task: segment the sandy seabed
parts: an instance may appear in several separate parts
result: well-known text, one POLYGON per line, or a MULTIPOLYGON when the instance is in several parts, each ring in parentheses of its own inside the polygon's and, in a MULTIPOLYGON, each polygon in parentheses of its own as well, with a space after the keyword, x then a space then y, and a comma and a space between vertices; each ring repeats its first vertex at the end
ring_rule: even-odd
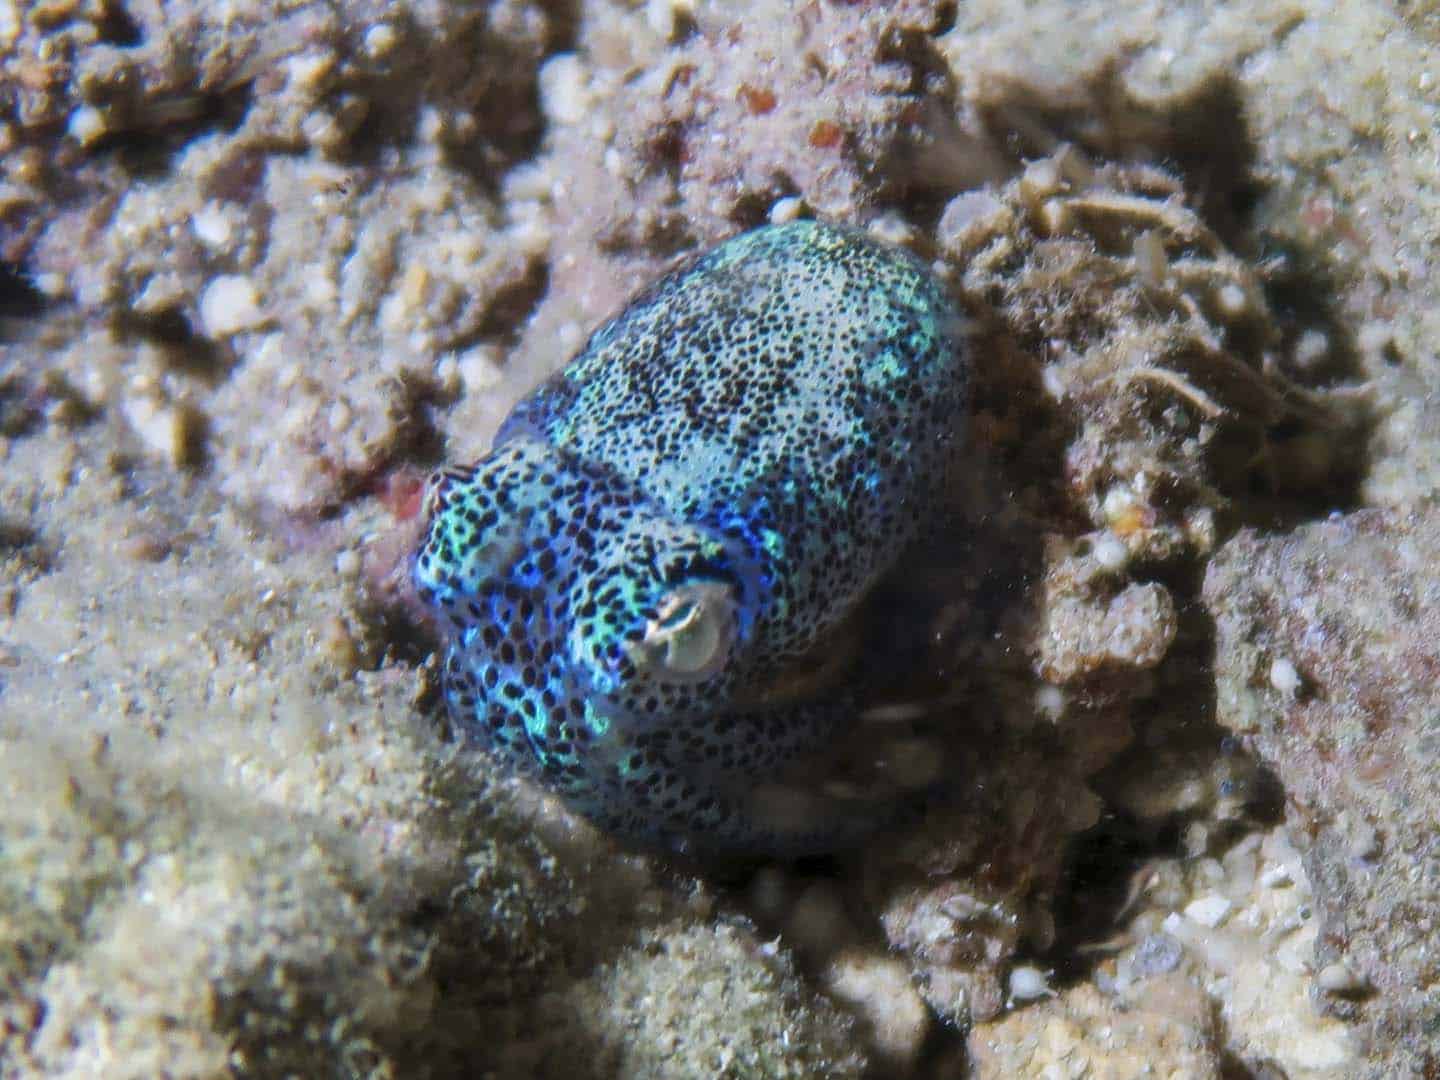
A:
POLYGON ((1432 2, 869 3, 613 2, 0 1, 0 1076, 1117 1077, 1333 1078, 1440 1076, 1440 807, 1440 614, 1440 8, 1432 2), (939 580, 896 574, 884 614, 914 671, 851 737, 853 755, 884 758, 897 784, 945 781, 958 793, 865 849, 823 865, 699 869, 624 851, 454 736, 435 697, 435 644, 404 579, 427 470, 481 453, 504 412, 658 271, 737 230, 801 215, 858 224, 930 261, 972 319, 975 392, 951 570, 939 580))

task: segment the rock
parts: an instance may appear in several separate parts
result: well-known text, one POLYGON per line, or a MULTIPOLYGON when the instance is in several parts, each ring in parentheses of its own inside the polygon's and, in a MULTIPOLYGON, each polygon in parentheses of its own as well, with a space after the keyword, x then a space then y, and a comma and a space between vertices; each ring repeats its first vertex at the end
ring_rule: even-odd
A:
POLYGON ((1319 1007, 1358 1023, 1368 1039, 1368 1077, 1417 1075, 1440 1068, 1440 1052, 1433 1035, 1440 1023, 1440 968, 1433 945, 1440 912, 1440 841, 1439 741, 1432 721, 1440 712, 1440 509, 1430 506, 1409 512, 1366 510, 1270 537, 1246 531, 1225 545, 1207 573, 1203 594, 1217 629, 1217 718, 1249 744, 1278 775, 1286 791, 1287 820, 1316 893, 1321 929, 1313 961, 1322 989, 1373 987, 1374 995, 1326 993, 1319 1007))

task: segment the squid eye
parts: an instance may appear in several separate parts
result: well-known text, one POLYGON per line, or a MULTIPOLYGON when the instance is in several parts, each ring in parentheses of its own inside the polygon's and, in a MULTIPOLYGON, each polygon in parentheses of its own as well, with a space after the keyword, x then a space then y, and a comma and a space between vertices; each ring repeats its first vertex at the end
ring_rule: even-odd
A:
POLYGON ((716 673, 728 658, 736 624, 734 599, 728 586, 715 582, 684 584, 665 595, 658 606, 656 617, 647 622, 643 638, 628 648, 636 665, 662 679, 685 682, 702 680, 716 673))

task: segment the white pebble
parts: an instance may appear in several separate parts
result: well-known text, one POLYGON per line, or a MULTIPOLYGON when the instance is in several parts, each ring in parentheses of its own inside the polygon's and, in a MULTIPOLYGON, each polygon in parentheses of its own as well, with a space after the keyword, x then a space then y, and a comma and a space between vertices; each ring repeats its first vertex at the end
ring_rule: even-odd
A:
POLYGON ((98 108, 88 105, 82 105, 74 110, 70 115, 67 126, 68 134, 82 144, 88 146, 106 133, 107 126, 104 114, 98 108))
POLYGON ((1063 689, 1051 684, 1042 684, 1037 690, 1035 696, 1035 705, 1038 711, 1047 719, 1053 723, 1058 722, 1064 715, 1066 708, 1066 698, 1063 689))
POLYGON ((1042 159, 1029 164, 1022 175, 1020 185, 1023 196, 1030 200, 1037 201, 1058 192, 1062 185, 1062 179, 1058 165, 1053 159, 1042 159))
POLYGON ((550 119, 560 124, 576 124, 587 114, 591 98, 586 71, 579 58, 574 53, 564 53, 554 57, 543 65, 539 74, 540 92, 543 110, 550 119))
POLYGON ((1037 967, 1029 966, 1019 966, 1010 971, 1008 985, 1010 998, 1015 1001, 1028 1001, 1047 996, 1053 996, 1054 992, 1049 985, 1047 973, 1037 967))
POLYGON ((646 20, 651 30, 658 36, 668 40, 673 34, 677 17, 693 17, 693 0, 650 0, 646 5, 646 20))
POLYGON ((373 59, 380 59, 392 51, 398 42, 398 35, 394 27, 387 23, 380 23, 366 31, 364 38, 364 48, 367 56, 373 59))
POLYGON ((957 245, 972 229, 982 229, 989 223, 998 219, 1006 212, 1004 204, 992 193, 985 191, 970 191, 957 196, 948 203, 942 215, 936 232, 945 246, 957 245))
POLYGON ((1277 657, 1272 662, 1269 673, 1269 680, 1274 689, 1288 697, 1293 697, 1299 689, 1302 681, 1298 671, 1293 663, 1289 659, 1282 657, 1277 657))
POLYGON ((353 420, 353 411, 345 401, 336 401, 331 405, 327 415, 328 424, 332 431, 337 434, 344 433, 350 427, 353 420))
POLYGON ((1262 886, 1269 888, 1280 888, 1289 886, 1293 884, 1293 877, 1290 868, 1283 863, 1275 863, 1266 867, 1262 872, 1259 879, 1262 886))
POLYGON ((1295 344, 1293 352, 1294 361, 1297 367, 1303 371, 1313 370, 1330 354, 1330 343, 1328 335, 1319 329, 1310 329, 1301 334, 1295 344))
POLYGON ((1185 916, 1192 921, 1208 928, 1214 928, 1220 925, 1228 915, 1233 905, 1230 900, 1218 894, 1211 894, 1191 902, 1184 910, 1185 916))
POLYGON ((1245 314, 1248 308, 1248 298, 1244 289, 1238 285, 1231 283, 1219 288, 1216 298, 1221 313, 1228 317, 1234 318, 1245 314))
POLYGON ((1200 553, 1207 553, 1215 547, 1217 530, 1214 511, 1207 507, 1196 507, 1186 512, 1185 519, 1186 536, 1200 553))
POLYGON ((910 1075, 924 1047, 932 1024, 930 1012, 914 987, 906 968, 898 959, 857 951, 848 951, 840 956, 826 971, 826 984, 831 994, 848 1004, 867 1022, 872 1050, 892 1075, 910 1075))
POLYGON ((322 308, 330 305, 335 301, 338 291, 335 283, 325 272, 306 275, 303 285, 306 300, 313 306, 322 308))
POLYGON ((768 219, 771 224, 782 224, 798 219, 803 209, 803 200, 796 196, 787 196, 776 200, 771 206, 768 215, 768 219))
POLYGON ((585 334, 583 328, 572 322, 566 322, 556 332, 556 339, 559 347, 558 352, 567 356, 577 350, 584 340, 585 334))
POLYGON ((31 280, 36 289, 46 297, 52 299, 59 299, 65 294, 67 286, 67 279, 63 274, 55 272, 43 272, 35 274, 31 280))
POLYGON ((1074 219, 1067 202, 1061 199, 1048 199, 1042 203, 1037 214, 1039 227, 1045 234, 1053 236, 1063 234, 1072 231, 1074 219))
POLYGON ((447 127, 446 115, 438 108, 432 105, 426 105, 420 109, 415 130, 421 141, 427 143, 435 143, 445 134, 447 127))
POLYGON ((869 223, 867 229, 869 235, 886 244, 893 246, 905 246, 912 238, 912 229, 902 218, 894 214, 883 214, 869 223))
POLYGON ((1045 392, 1055 401, 1063 401, 1068 395, 1069 387, 1067 381, 1055 365, 1047 365, 1042 370, 1042 385, 1045 392))
POLYGON ((1117 485, 1108 489, 1102 500, 1101 511, 1107 521, 1115 522, 1131 514, 1140 501, 1134 491, 1124 485, 1117 485))
POLYGON ((487 346, 476 346, 461 354, 458 360, 458 369, 460 377, 467 391, 473 393, 477 393, 490 389, 499 383, 502 377, 502 371, 498 357, 493 349, 487 346))
POLYGON ((358 552, 352 549, 347 549, 340 552, 336 557, 335 566, 336 571, 340 576, 350 578, 358 575, 362 565, 362 560, 358 552))
POLYGON ((1366 983, 1342 962, 1332 962, 1321 969, 1316 976, 1316 983, 1323 992, 1330 994, 1342 994, 1353 993, 1364 988, 1366 983))
POLYGON ((232 237, 232 228, 229 218, 221 208, 214 203, 209 203, 199 209, 191 216, 190 225, 197 238, 213 250, 224 251, 229 247, 232 237))
POLYGON ((204 423, 201 416, 185 404, 167 402, 145 394, 140 394, 126 400, 122 407, 127 420, 144 445, 158 457, 177 467, 192 464, 196 459, 204 423))
POLYGON ((1095 538, 1092 548, 1092 555, 1100 566, 1112 571, 1122 569, 1129 560, 1129 551, 1123 542, 1111 532, 1105 531, 1095 538))
POLYGON ((212 337, 223 337, 259 326, 266 318, 259 305, 258 295, 254 286, 248 278, 238 275, 222 275, 211 281, 200 298, 199 310, 201 322, 206 335, 212 337))
POLYGON ((1170 270, 1169 262, 1162 238, 1156 231, 1150 230, 1143 233, 1135 239, 1133 246, 1133 255, 1137 270, 1143 283, 1153 288, 1157 288, 1165 284, 1170 270))
POLYGON ((287 70, 291 84, 303 89, 315 89, 321 87, 334 69, 336 62, 335 56, 328 52, 311 52, 292 56, 285 60, 283 65, 287 70))

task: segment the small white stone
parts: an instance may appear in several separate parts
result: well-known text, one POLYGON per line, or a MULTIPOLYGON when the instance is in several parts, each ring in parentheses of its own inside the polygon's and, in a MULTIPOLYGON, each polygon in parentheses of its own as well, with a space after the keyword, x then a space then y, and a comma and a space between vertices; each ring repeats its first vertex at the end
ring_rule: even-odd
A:
POLYGON ((1135 492, 1128 487, 1121 485, 1117 485, 1108 489, 1102 500, 1101 510, 1107 521, 1115 522, 1129 515, 1138 504, 1139 500, 1135 492))
POLYGON ((692 5, 688 0, 648 0, 645 11, 647 23, 652 31, 662 39, 669 39, 673 34, 677 16, 691 13, 692 5))
POLYGON ((1266 867, 1262 872, 1259 879, 1261 885, 1267 888, 1282 888, 1293 884, 1293 878, 1290 868, 1282 863, 1274 863, 1266 867))
POLYGON ((292 85, 312 90, 318 88, 335 68, 335 55, 328 53, 309 53, 292 56, 283 62, 292 85))
POLYGON ((191 228, 197 238, 213 250, 224 251, 229 247, 233 233, 231 223, 227 214, 214 202, 205 205, 195 212, 190 220, 191 228))
POLYGON ((597 144, 606 144, 615 136, 615 123, 613 118, 597 112, 590 117, 588 124, 588 131, 590 139, 597 144))
POLYGON ((327 418, 330 429, 337 434, 343 433, 350 427, 354 417, 353 411, 346 402, 336 400, 330 407, 327 418))
POLYGON ((1293 358, 1297 367, 1305 371, 1312 370, 1330 354, 1330 337, 1323 331, 1316 329, 1310 329, 1301 334, 1294 345, 1293 358))
POLYGON ((68 134, 83 145, 89 145, 105 134, 108 128, 104 114, 100 109, 90 105, 82 105, 71 112, 66 129, 68 134))
POLYGON ((1185 517, 1185 529, 1187 537, 1200 553, 1207 553, 1213 549, 1216 542, 1217 530, 1214 511, 1207 507, 1195 507, 1187 511, 1185 517))
POLYGON ((1322 968, 1316 975, 1316 983, 1323 992, 1337 995, 1357 992, 1365 987, 1365 981, 1354 973, 1348 966, 1340 962, 1333 962, 1322 968))
POLYGON ((553 181, 549 171, 541 165, 532 163, 513 168, 506 175, 504 186, 507 201, 512 205, 525 204, 540 204, 548 199, 553 181))
POLYGON ((500 382, 503 373, 499 359, 494 349, 488 346, 475 346, 461 354, 457 362, 459 375, 467 391, 471 393, 479 393, 495 386, 500 382))
POLYGON ((1278 657, 1272 661, 1269 672, 1269 679, 1272 686, 1275 690, 1288 697, 1294 697, 1303 682, 1294 664, 1288 658, 1278 657))
POLYGON ((141 291, 131 299, 130 305, 133 312, 144 315, 154 315, 168 310, 184 302, 186 298, 186 287, 179 273, 173 270, 162 269, 151 276, 141 291))
POLYGON ((372 59, 379 59, 389 54, 398 43, 399 35, 393 26, 387 23, 380 23, 366 31, 364 38, 364 48, 367 56, 372 59))
POLYGON ((1132 250, 1137 270, 1143 283, 1151 288, 1158 288, 1164 285, 1169 275, 1170 265, 1163 241, 1159 233, 1153 230, 1148 230, 1135 239, 1132 250))
POLYGON ((326 307, 333 304, 338 294, 338 290, 334 281, 328 274, 324 272, 306 275, 304 280, 303 289, 306 301, 316 307, 326 307))
POLYGON ((561 124, 576 124, 585 117, 590 103, 590 95, 585 68, 576 54, 566 53, 555 56, 542 66, 539 77, 542 105, 548 117, 561 124))
POLYGON ((122 406, 126 418, 145 446, 157 457, 176 467, 194 464, 199 453, 204 424, 199 414, 183 403, 174 403, 143 394, 127 399, 122 406))
POLYGON ((308 143, 318 147, 333 146, 338 144, 342 136, 342 132, 333 115, 323 110, 314 110, 301 121, 300 130, 308 143))
POLYGON ((352 549, 347 549, 340 552, 336 558, 335 565, 336 573, 343 577, 350 578, 358 575, 362 566, 362 559, 358 552, 352 549))
POLYGON ((1064 200, 1056 198, 1046 200, 1040 205, 1037 216, 1039 226, 1045 234, 1054 236, 1070 232, 1073 228, 1074 220, 1068 204, 1064 200))
POLYGON ((1006 206, 993 193, 982 190, 964 192, 949 201, 942 214, 937 230, 942 245, 949 247, 960 245, 969 233, 983 229, 1006 213, 1006 206))
POLYGON ((909 243, 913 235, 913 230, 902 218, 895 214, 883 214, 869 223, 866 230, 871 237, 891 246, 903 246, 909 243))
POLYGON ((1245 314, 1249 305, 1247 294, 1243 288, 1236 284, 1230 283, 1220 288, 1216 296, 1217 303, 1222 314, 1232 318, 1245 314))
POLYGON ((1191 902, 1184 910, 1185 916, 1192 921, 1208 928, 1215 928, 1225 920, 1233 906, 1230 900, 1218 894, 1211 894, 1191 902))
POLYGON ((1069 386, 1063 375, 1052 365, 1048 365, 1042 369, 1042 386, 1047 395, 1057 402, 1062 401, 1067 397, 1069 386))
POLYGON ((1036 201, 1054 194, 1061 189, 1062 180, 1058 164, 1052 159, 1048 158, 1032 162, 1026 168, 1020 180, 1021 193, 1027 200, 1036 201))
POLYGON ((1055 995, 1048 982, 1048 974, 1039 968, 1031 966, 1019 966, 1010 971, 1008 983, 1009 997, 1015 1001, 1028 1001, 1055 995))
POLYGON ((776 200, 769 209, 768 219, 771 224, 783 224, 798 219, 803 209, 803 199, 796 196, 787 196, 776 200))
POLYGON ((1124 543, 1108 530, 1095 537, 1092 547, 1092 555, 1100 566, 1112 571, 1121 569, 1129 562, 1129 552, 1124 543))
POLYGON ((207 336, 222 337, 255 328, 267 319, 260 307, 258 295, 252 282, 246 277, 239 275, 222 275, 212 280, 200 298, 199 310, 202 326, 207 336))
POLYGON ((612 146, 607 148, 602 156, 602 162, 608 174, 618 179, 622 178, 626 175, 628 167, 624 157, 617 148, 612 146))
POLYGON ((448 392, 457 392, 462 386, 459 358, 452 353, 441 357, 435 366, 435 376, 438 384, 448 392))
POLYGON ((446 130, 447 126, 446 115, 439 109, 432 105, 425 105, 419 111, 415 130, 420 141, 427 143, 433 143, 439 140, 446 130))
MULTIPOLYGON (((299 384, 305 373, 305 368, 298 364, 283 364, 275 369, 275 386, 282 390, 290 390, 299 384)), ((279 337, 278 333, 271 338, 279 337)))
POLYGON ((575 352, 583 342, 585 337, 585 330, 576 323, 566 322, 555 331, 560 354, 569 355, 575 352))
POLYGON ((1064 690, 1060 687, 1050 684, 1043 684, 1037 690, 1035 696, 1035 705, 1038 712, 1053 723, 1058 722, 1064 715, 1066 708, 1066 698, 1064 690))
POLYGON ((867 1024, 872 1050, 893 1075, 909 1075, 922 1051, 931 1027, 931 1013, 916 990, 904 965, 898 959, 855 950, 844 953, 826 970, 825 979, 830 993, 850 1006, 867 1024))
POLYGON ((67 287, 67 280, 64 274, 56 272, 44 272, 35 274, 30 281, 37 290, 49 299, 59 299, 65 294, 67 287))

